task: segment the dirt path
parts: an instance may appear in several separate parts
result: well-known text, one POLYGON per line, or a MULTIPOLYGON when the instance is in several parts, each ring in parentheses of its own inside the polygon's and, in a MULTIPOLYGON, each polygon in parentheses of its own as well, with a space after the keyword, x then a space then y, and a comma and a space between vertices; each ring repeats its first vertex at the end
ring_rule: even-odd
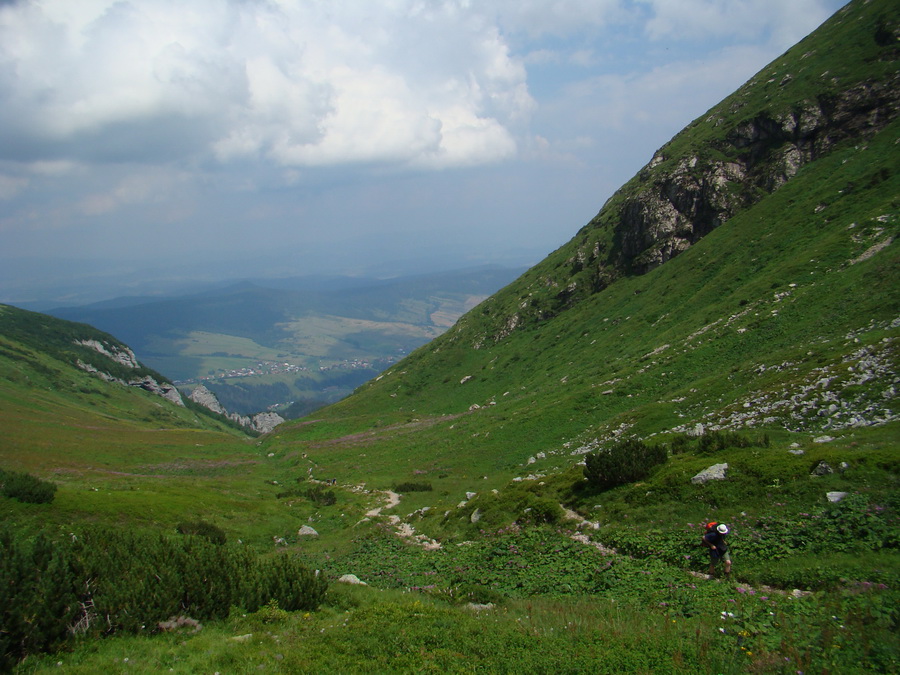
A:
POLYGON ((378 517, 383 509, 389 509, 397 506, 400 502, 401 496, 393 491, 388 490, 382 492, 387 498, 387 503, 380 507, 372 509, 366 513, 366 517, 378 517))
POLYGON ((366 519, 381 517, 386 517, 393 528, 396 535, 401 538, 406 539, 428 550, 435 550, 442 548, 441 543, 422 534, 417 534, 413 526, 405 522, 397 515, 393 515, 381 516, 382 510, 392 508, 398 505, 401 499, 401 495, 389 490, 380 492, 387 497, 387 501, 384 505, 369 510, 366 514, 366 519))
MULTIPOLYGON (((600 543, 592 540, 589 535, 578 531, 569 536, 573 540, 593 547, 599 550, 603 555, 619 555, 618 551, 612 548, 607 547, 600 543)), ((566 519, 571 520, 577 520, 576 529, 584 529, 599 530, 601 525, 597 522, 588 520, 584 518, 579 514, 560 505, 564 511, 566 519)))

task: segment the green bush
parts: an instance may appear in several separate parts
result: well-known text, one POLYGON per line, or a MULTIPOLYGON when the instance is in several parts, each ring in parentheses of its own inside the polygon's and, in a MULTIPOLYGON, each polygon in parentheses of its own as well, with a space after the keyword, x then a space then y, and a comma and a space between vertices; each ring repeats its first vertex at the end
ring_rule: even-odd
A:
POLYGON ((529 506, 525 508, 526 513, 523 521, 533 524, 554 524, 560 521, 564 514, 563 510, 553 499, 538 497, 528 501, 529 506))
POLYGON ((638 439, 629 439, 620 442, 607 449, 594 453, 588 453, 585 458, 584 476, 593 487, 605 490, 621 485, 637 481, 647 477, 651 469, 667 460, 667 454, 664 445, 650 446, 638 439))
POLYGON ((398 493, 419 492, 429 492, 433 490, 432 484, 428 482, 419 483, 411 482, 406 482, 402 483, 399 483, 394 486, 394 491, 398 493))
POLYGON ((323 602, 328 585, 323 576, 306 568, 297 557, 287 554, 260 555, 248 547, 215 544, 205 537, 174 538, 160 534, 93 528, 56 541, 41 534, 30 540, 0 527, 0 626, 0 672, 28 654, 59 649, 73 634, 95 636, 120 632, 137 632, 181 614, 200 620, 227 618, 233 605, 252 612, 272 602, 285 611, 314 610, 323 602))
POLYGON ((765 447, 770 447, 770 440, 767 434, 757 438, 749 438, 735 432, 718 431, 713 430, 705 433, 699 437, 697 451, 701 454, 710 454, 730 448, 765 447))
POLYGON ((317 505, 328 506, 335 504, 337 500, 336 496, 333 490, 326 490, 319 486, 314 486, 306 491, 305 497, 317 505))
POLYGON ((226 543, 227 537, 225 531, 213 524, 202 521, 197 521, 193 522, 181 522, 176 528, 177 532, 183 535, 201 536, 207 539, 214 544, 222 544, 226 543))
POLYGON ((0 493, 7 497, 26 503, 38 504, 49 503, 53 501, 57 488, 55 484, 40 479, 27 473, 0 470, 0 493))

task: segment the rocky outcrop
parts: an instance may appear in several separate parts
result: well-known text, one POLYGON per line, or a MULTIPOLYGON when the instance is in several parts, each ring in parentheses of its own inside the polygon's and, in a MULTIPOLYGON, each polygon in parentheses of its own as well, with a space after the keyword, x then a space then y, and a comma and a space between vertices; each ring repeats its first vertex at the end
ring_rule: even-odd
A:
MULTIPOLYGON (((643 187, 623 200, 615 228, 618 254, 614 260, 606 260, 624 273, 645 273, 679 254, 734 215, 787 183, 806 164, 828 154, 835 146, 849 139, 863 140, 882 129, 896 117, 900 108, 900 77, 886 82, 865 82, 857 84, 836 95, 801 101, 786 112, 763 111, 736 125, 720 140, 687 156, 669 157, 664 147, 638 175, 643 187), (723 154, 731 159, 712 159, 723 154)), ((725 120, 714 113, 704 121, 717 126, 725 120)))
POLYGON ((283 417, 273 412, 261 412, 250 417, 250 427, 259 433, 264 434, 271 432, 276 427, 285 421, 283 417))
POLYGON ((160 396, 180 406, 184 406, 184 403, 179 392, 175 386, 167 382, 158 382, 153 378, 149 376, 144 377, 127 382, 131 386, 137 386, 149 392, 160 396))
POLYGON ((229 413, 221 404, 213 392, 203 385, 199 385, 191 391, 189 398, 193 401, 216 413, 236 422, 241 425, 259 433, 264 434, 271 432, 275 428, 286 420, 275 412, 266 412, 258 413, 252 416, 243 416, 236 413, 229 413))
MULTIPOLYGON (((117 377, 90 363, 77 359, 76 364, 80 369, 95 375, 108 382, 112 382, 127 386, 139 387, 144 390, 164 398, 179 406, 185 406, 181 396, 176 387, 169 382, 159 381, 150 374, 137 374, 133 377, 117 377)), ((141 366, 132 350, 124 346, 110 343, 102 343, 96 339, 76 340, 75 344, 87 347, 101 355, 130 370, 140 370, 141 366)))
POLYGON ((217 398, 208 388, 203 385, 199 385, 190 392, 189 399, 220 415, 228 416, 228 412, 220 403, 217 398))
POLYGON ((93 339, 76 340, 74 344, 77 344, 88 347, 114 361, 132 369, 138 369, 140 366, 134 353, 130 348, 109 344, 105 344, 93 339))

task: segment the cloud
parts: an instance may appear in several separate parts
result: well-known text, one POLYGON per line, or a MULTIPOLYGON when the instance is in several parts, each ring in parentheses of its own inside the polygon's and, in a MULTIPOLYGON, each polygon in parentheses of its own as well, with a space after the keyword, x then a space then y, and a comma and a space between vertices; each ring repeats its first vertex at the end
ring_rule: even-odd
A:
POLYGON ((319 166, 346 163, 384 163, 437 168, 502 160, 516 154, 515 128, 528 118, 533 102, 527 90, 525 68, 513 58, 496 28, 456 0, 432 3, 409 0, 361 5, 353 2, 316 3, 198 0, 47 1, 0 6, 0 146, 3 159, 22 161, 66 159, 111 162, 261 159, 282 166, 319 166))

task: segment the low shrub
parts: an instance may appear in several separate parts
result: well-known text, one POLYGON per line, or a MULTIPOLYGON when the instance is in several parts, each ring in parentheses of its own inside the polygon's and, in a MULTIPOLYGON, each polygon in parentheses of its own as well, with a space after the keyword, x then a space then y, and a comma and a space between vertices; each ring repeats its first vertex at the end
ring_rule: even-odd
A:
POLYGON ((398 493, 419 492, 429 492, 433 490, 432 484, 427 482, 420 483, 410 482, 405 482, 403 483, 399 483, 394 486, 394 491, 398 493))
POLYGON ((701 454, 710 454, 730 448, 765 447, 770 447, 770 440, 768 435, 766 434, 756 438, 750 438, 735 432, 714 430, 705 433, 698 438, 697 452, 701 454))
POLYGON ((662 445, 650 446, 638 439, 628 439, 596 453, 588 453, 585 457, 584 476, 593 487, 604 490, 640 480, 648 476, 651 469, 667 460, 666 448, 662 445))
POLYGON ((304 496, 314 503, 323 506, 327 506, 334 505, 337 500, 334 490, 326 490, 320 486, 314 486, 306 491, 304 496))
POLYGON ((121 632, 139 632, 146 626, 157 626, 173 617, 188 616, 197 621, 227 618, 233 605, 254 612, 271 601, 284 611, 314 610, 323 602, 328 586, 323 576, 306 568, 297 557, 286 554, 261 555, 247 547, 214 544, 205 537, 173 538, 162 534, 92 528, 55 541, 41 534, 30 540, 5 528, 0 528, 0 626, 0 672, 28 654, 59 649, 74 635, 99 636, 121 632))
POLYGON ((55 484, 38 478, 27 473, 0 470, 0 492, 5 496, 26 503, 41 504, 53 502, 57 488, 55 484))
POLYGON ((183 522, 177 525, 176 530, 179 534, 204 537, 214 544, 225 544, 227 539, 226 532, 219 527, 204 521, 196 521, 194 522, 183 522))

